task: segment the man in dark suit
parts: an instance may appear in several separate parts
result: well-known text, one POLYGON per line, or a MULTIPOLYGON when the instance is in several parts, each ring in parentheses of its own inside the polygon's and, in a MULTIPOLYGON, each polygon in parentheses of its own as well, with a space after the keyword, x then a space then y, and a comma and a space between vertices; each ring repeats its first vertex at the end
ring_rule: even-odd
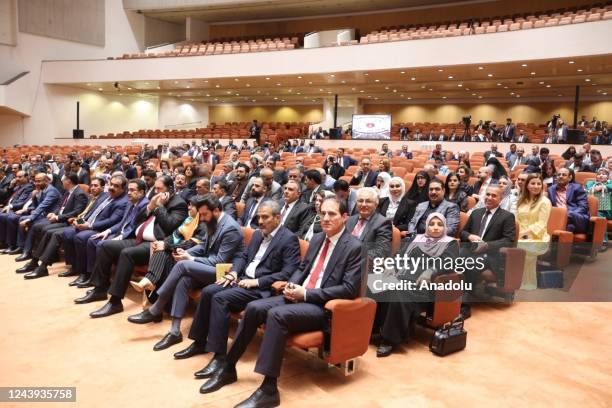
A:
POLYGON ((212 188, 212 192, 219 200, 221 204, 223 212, 228 215, 235 219, 237 218, 237 213, 236 204, 228 194, 229 187, 227 183, 223 180, 219 180, 214 184, 212 188))
POLYGON ((489 151, 485 151, 484 154, 484 158, 485 162, 492 156, 500 158, 501 157, 503 157, 502 153, 498 151, 498 149, 497 144, 492 144, 489 151))
POLYGON ((59 191, 50 184, 50 179, 46 173, 38 173, 35 177, 35 183, 36 190, 32 193, 33 197, 32 202, 32 209, 30 213, 19 218, 16 238, 17 249, 8 253, 11 254, 22 253, 21 257, 16 257, 15 261, 27 260, 31 258, 31 250, 34 226, 41 223, 48 224, 47 216, 57 211, 61 199, 59 191))
POLYGON ((34 186, 29 181, 29 179, 25 171, 18 171, 13 182, 13 191, 6 204, 0 211, 0 243, 6 246, 6 249, 2 249, 1 253, 5 253, 17 248, 8 245, 7 234, 7 224, 9 217, 13 217, 17 220, 19 216, 14 212, 21 210, 26 203, 30 200, 34 186))
POLYGON ((304 181, 306 188, 302 193, 300 200, 308 205, 313 208, 315 201, 317 192, 323 189, 321 177, 321 175, 318 170, 311 169, 304 172, 304 181))
POLYGON ((305 203, 300 201, 301 187, 299 183, 293 180, 289 180, 284 187, 283 200, 281 203, 281 208, 280 212, 281 218, 281 224, 290 230, 291 232, 296 233, 301 229, 303 225, 307 220, 307 214, 309 210, 309 206, 305 203))
POLYGON ((137 171, 135 167, 131 165, 130 158, 127 156, 122 156, 121 159, 121 163, 117 168, 118 171, 122 171, 128 180, 129 179, 133 179, 137 177, 137 171))
POLYGON ((249 130, 250 138, 254 138, 258 145, 260 142, 260 133, 261 129, 259 125, 257 120, 253 120, 249 130))
MULTIPOLYGON (((123 175, 117 175, 110 179, 107 196, 100 194, 103 200, 82 217, 84 222, 74 224, 72 228, 65 231, 62 238, 66 264, 72 266, 63 276, 79 275, 74 281, 70 282, 69 286, 85 287, 90 286, 88 282, 95 266, 97 248, 102 244, 103 240, 92 237, 114 227, 122 222, 127 208, 130 203, 126 194, 128 181, 123 175)), ((100 178, 101 182, 105 180, 100 178)))
MULTIPOLYGON (((186 176, 183 174, 176 174, 174 182, 174 193, 183 199, 183 201, 188 202, 191 197, 195 195, 195 191, 194 191, 187 186, 186 176)), ((157 190, 156 193, 157 195, 157 190)))
POLYGON ((413 157, 413 156, 412 152, 408 151, 408 145, 402 145, 402 150, 396 155, 399 157, 403 157, 407 159, 412 159, 413 157))
POLYGON ((517 136, 515 141, 518 143, 528 143, 529 141, 527 135, 525 135, 523 130, 521 128, 519 135, 517 136))
POLYGON ((181 224, 188 215, 186 202, 176 194, 171 194, 172 181, 169 176, 161 176, 156 182, 156 194, 146 207, 137 214, 135 223, 136 227, 133 233, 134 237, 126 236, 119 240, 112 240, 102 244, 96 258, 96 263, 91 280, 95 287, 94 291, 100 291, 108 288, 108 293, 112 296, 106 305, 89 315, 93 318, 103 317, 123 311, 122 301, 135 265, 147 265, 150 255, 150 245, 152 241, 162 240, 173 233, 181 224), (111 268, 113 263, 117 264, 115 276, 109 286, 111 268))
POLYGON ((438 179, 430 180, 428 195, 430 200, 418 204, 413 217, 408 226, 408 234, 421 234, 425 233, 426 227, 425 223, 429 213, 438 212, 445 216, 447 223, 447 235, 454 236, 459 225, 459 206, 444 199, 445 193, 444 184, 438 179))
POLYGON ((378 172, 371 170, 371 162, 369 158, 363 158, 361 161, 361 168, 353 177, 350 182, 350 186, 368 187, 372 187, 376 185, 377 175, 378 177, 378 172))
MULTIPOLYGON (((64 229, 69 227, 69 221, 85 210, 88 203, 88 198, 86 193, 82 190, 78 184, 78 176, 74 173, 69 173, 63 177, 63 184, 66 192, 61 206, 57 214, 52 213, 48 214, 47 219, 48 223, 39 222, 32 229, 32 248, 36 249, 29 263, 16 271, 19 272, 26 272, 35 271, 24 275, 24 279, 35 279, 41 277, 48 276, 46 265, 42 268, 38 269, 38 258, 49 243, 54 232, 61 231, 62 234, 64 229)), ((58 251, 60 242, 54 241, 50 250, 53 254, 58 251)))
POLYGON ((280 398, 276 383, 280 372, 288 334, 326 329, 328 321, 324 306, 329 301, 335 299, 353 299, 360 295, 361 281, 361 242, 351 235, 344 227, 347 216, 345 202, 332 198, 326 198, 321 206, 323 232, 314 236, 310 242, 309 248, 304 260, 292 275, 282 295, 254 301, 247 305, 244 319, 240 322, 231 347, 224 361, 200 389, 200 393, 210 393, 236 381, 237 377, 235 366, 260 326, 265 323, 266 327, 255 368, 255 371, 265 376, 263 383, 242 405, 247 406, 276 406, 280 404, 280 398))
POLYGON ((265 166, 273 171, 273 180, 279 184, 281 186, 285 184, 287 180, 287 175, 285 171, 280 169, 276 169, 277 160, 274 157, 270 156, 265 160, 265 166))
POLYGON ((514 157, 509 160, 508 161, 508 167, 510 171, 515 170, 516 166, 526 164, 528 160, 524 153, 525 153, 524 147, 520 146, 516 148, 516 155, 515 153, 514 157))
POLYGON ((248 175, 249 173, 249 168, 243 163, 239 163, 234 170, 235 177, 228 191, 231 197, 234 202, 239 202, 244 192, 249 181, 248 175))
POLYGON ((378 196, 375 189, 366 187, 358 190, 357 195, 357 213, 347 219, 346 226, 347 231, 362 242, 363 248, 370 262, 377 258, 383 258, 389 256, 391 251, 392 229, 392 224, 391 219, 388 219, 376 211, 379 203, 378 196))
POLYGON ((498 184, 488 186, 486 192, 484 206, 473 211, 470 215, 461 233, 461 241, 468 244, 463 244, 461 252, 463 257, 469 258, 484 257, 485 261, 482 268, 474 268, 466 270, 465 274, 467 281, 477 284, 481 273, 485 270, 490 270, 495 273, 499 284, 503 284, 503 276, 501 269, 500 257, 499 253, 502 248, 514 246, 516 230, 515 218, 513 214, 499 207, 502 197, 502 191, 498 184))
POLYGON ((204 197, 203 204, 199 209, 200 222, 204 222, 208 231, 206 239, 202 242, 186 251, 180 248, 173 256, 176 263, 162 285, 158 290, 158 299, 147 311, 131 316, 128 321, 136 323, 158 322, 162 320, 162 316, 165 305, 172 299, 172 306, 171 311, 172 323, 171 330, 154 347, 155 351, 163 350, 182 341, 182 335, 180 331, 180 323, 185 314, 189 299, 189 292, 194 289, 198 289, 216 282, 216 265, 222 263, 228 263, 243 251, 243 233, 236 221, 222 212, 220 202, 212 195, 204 197))
POLYGON ((232 150, 238 150, 238 147, 233 143, 233 139, 229 139, 228 144, 225 148, 225 151, 226 153, 232 150))
MULTIPOLYGON (((94 286, 93 290, 87 292, 85 296, 75 299, 75 304, 83 304, 107 299, 107 291, 110 284, 110 280, 112 261, 108 260, 109 256, 105 256, 102 261, 102 247, 107 244, 113 247, 125 239, 134 239, 136 229, 146 215, 147 206, 149 202, 145 195, 146 188, 144 182, 139 179, 133 179, 128 182, 127 195, 129 202, 124 215, 120 222, 101 232, 93 235, 89 238, 88 243, 92 242, 96 251, 94 269, 89 281, 77 287, 94 286), (104 269, 100 266, 107 267, 104 269)), ((111 313, 119 313, 122 309, 120 298, 117 306, 112 305, 102 310, 107 315, 111 313)), ((98 315, 102 311, 96 311, 95 317, 103 317, 98 315)))
POLYGON ((557 171, 556 183, 548 188, 548 196, 553 206, 567 209, 567 230, 576 233, 586 233, 589 223, 590 216, 586 191, 580 184, 574 182, 575 176, 574 171, 567 168, 562 168, 557 171))
POLYGON ((357 161, 352 158, 348 155, 345 154, 345 149, 343 148, 338 148, 336 151, 336 162, 342 167, 346 170, 349 166, 357 165, 357 161))
POLYGON ((268 201, 261 205, 258 211, 260 229, 255 231, 248 247, 235 257, 230 271, 216 284, 208 285, 203 290, 188 337, 194 341, 188 348, 175 354, 175 358, 182 359, 207 352, 213 352, 221 357, 216 359, 204 369, 195 374, 196 378, 206 378, 209 373, 216 370, 216 365, 221 362, 226 353, 230 318, 230 312, 244 309, 249 302, 274 295, 271 284, 277 281, 287 281, 300 264, 300 246, 296 235, 280 224, 280 207, 276 202, 268 201))
POLYGON ((477 174, 478 180, 474 185, 474 192, 473 197, 478 200, 483 199, 487 187, 492 183, 496 183, 498 181, 492 178, 493 171, 489 166, 484 166, 479 169, 477 174))
POLYGON ((507 118, 506 123, 506 125, 503 131, 502 137, 502 141, 506 142, 510 142, 514 141, 515 133, 515 126, 512 122, 512 118, 507 118))
POLYGON ((250 196, 245 205, 245 209, 241 217, 238 221, 241 226, 252 228, 256 228, 258 225, 258 220, 256 216, 257 212, 257 209, 261 203, 267 200, 266 194, 267 190, 262 178, 260 177, 255 177, 252 182, 252 186, 250 192, 250 196))
POLYGON ((357 213, 357 193, 353 190, 351 190, 349 184, 344 180, 337 180, 334 184, 333 191, 339 199, 344 200, 347 205, 347 212, 349 216, 351 216, 357 213))
POLYGON ((15 176, 13 172, 3 166, 0 166, 0 203, 4 202, 10 195, 10 190, 9 190, 11 183, 15 176))

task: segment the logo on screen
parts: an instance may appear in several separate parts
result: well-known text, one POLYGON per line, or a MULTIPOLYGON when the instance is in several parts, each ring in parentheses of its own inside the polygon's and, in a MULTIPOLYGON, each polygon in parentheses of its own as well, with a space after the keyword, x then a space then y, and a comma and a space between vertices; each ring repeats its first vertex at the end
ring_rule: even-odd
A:
POLYGON ((371 128, 375 127, 375 124, 374 123, 368 123, 365 125, 369 128, 371 128))

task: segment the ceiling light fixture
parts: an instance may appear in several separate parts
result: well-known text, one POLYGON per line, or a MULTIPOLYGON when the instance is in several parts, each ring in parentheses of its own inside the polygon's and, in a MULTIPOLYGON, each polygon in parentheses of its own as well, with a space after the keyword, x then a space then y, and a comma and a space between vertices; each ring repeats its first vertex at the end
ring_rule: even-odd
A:
POLYGON ((490 77, 493 77, 493 74, 489 74, 486 76, 490 77))
POLYGON ((448 76, 448 79, 453 79, 453 76, 448 76))
POLYGON ((570 64, 574 64, 576 62, 572 60, 571 60, 567 62, 570 64))
POLYGON ((482 70, 485 68, 481 66, 480 67, 479 65, 478 70, 482 70))

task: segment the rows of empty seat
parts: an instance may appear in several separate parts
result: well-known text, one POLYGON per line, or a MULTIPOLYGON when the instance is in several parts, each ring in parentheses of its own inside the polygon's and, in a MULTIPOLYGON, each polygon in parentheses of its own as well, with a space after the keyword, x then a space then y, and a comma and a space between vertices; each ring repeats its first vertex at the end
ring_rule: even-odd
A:
MULTIPOLYGON (((190 139, 194 138, 225 139, 229 138, 242 139, 249 138, 249 130, 252 123, 246 122, 227 122, 223 124, 210 123, 207 127, 203 128, 174 130, 164 129, 150 129, 146 130, 142 129, 134 132, 126 131, 115 133, 109 133, 102 135, 91 135, 90 139, 126 139, 143 138, 164 139, 168 138, 173 139, 190 139)), ((290 138, 300 138, 306 136, 310 124, 302 122, 262 122, 260 133, 262 140, 272 140, 290 138)))
POLYGON ((194 43, 183 43, 179 44, 172 50, 157 53, 153 52, 146 52, 131 54, 125 54, 117 59, 149 58, 164 57, 199 56, 244 53, 268 51, 278 51, 295 49, 299 47, 299 39, 296 35, 291 37, 271 38, 244 40, 222 41, 194 43))
POLYGON ((594 7, 588 10, 584 9, 572 11, 563 11, 546 14, 534 14, 512 18, 497 18, 471 23, 465 22, 425 26, 396 27, 374 31, 361 37, 360 42, 362 44, 420 39, 436 38, 513 31, 554 26, 598 21, 612 19, 612 4, 604 7, 594 7))

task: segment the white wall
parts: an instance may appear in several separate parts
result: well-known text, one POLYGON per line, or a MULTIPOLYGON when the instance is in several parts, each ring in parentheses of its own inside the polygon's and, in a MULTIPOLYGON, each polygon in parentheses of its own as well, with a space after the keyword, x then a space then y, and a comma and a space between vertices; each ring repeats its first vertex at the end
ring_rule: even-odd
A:
POLYGON ((209 119, 209 113, 208 104, 200 102, 189 102, 171 97, 161 97, 159 101, 158 129, 190 129, 207 126, 209 119))
POLYGON ((24 144, 24 131, 23 127, 24 123, 24 119, 21 115, 4 114, 0 114, 0 146, 11 146, 17 144, 24 144))

